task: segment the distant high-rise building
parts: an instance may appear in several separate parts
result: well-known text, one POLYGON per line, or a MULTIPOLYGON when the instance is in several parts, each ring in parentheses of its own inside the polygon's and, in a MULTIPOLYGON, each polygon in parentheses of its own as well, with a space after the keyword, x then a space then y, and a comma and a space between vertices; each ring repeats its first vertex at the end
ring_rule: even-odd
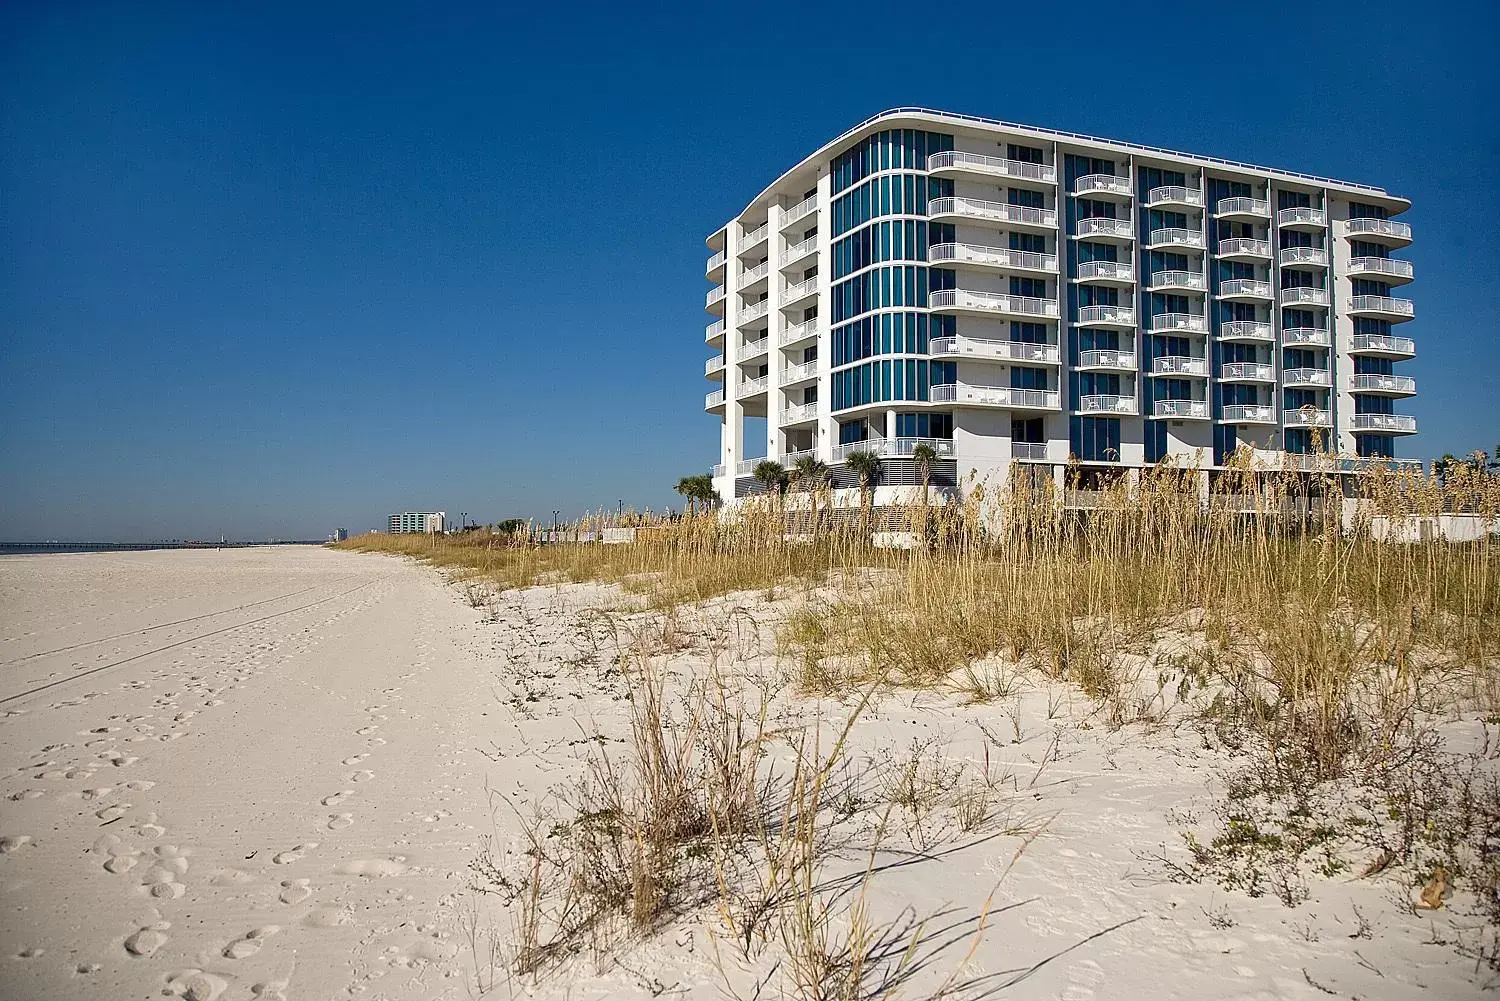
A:
POLYGON ((333 534, 333 538, 335 542, 340 542, 348 540, 348 530, 344 528, 337 528, 333 534))
POLYGON ((445 512, 406 512, 391 514, 388 519, 388 531, 393 534, 406 533, 440 533, 444 531, 445 512))

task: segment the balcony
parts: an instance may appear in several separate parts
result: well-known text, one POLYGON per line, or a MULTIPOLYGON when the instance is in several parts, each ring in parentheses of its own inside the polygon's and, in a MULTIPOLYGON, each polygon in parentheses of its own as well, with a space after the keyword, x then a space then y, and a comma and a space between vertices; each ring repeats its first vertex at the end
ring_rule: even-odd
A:
POLYGON ((1351 390, 1354 392, 1396 397, 1412 396, 1417 392, 1414 378, 1404 376, 1373 374, 1354 374, 1351 379, 1351 390))
POLYGON ((1327 307, 1329 303, 1329 295, 1326 289, 1314 287, 1291 287, 1281 289, 1279 299, 1281 306, 1306 306, 1327 307))
POLYGON ((1354 334, 1352 341, 1351 353, 1397 358, 1409 358, 1415 355, 1414 339, 1382 334, 1354 334))
POLYGON ((818 332, 816 319, 811 319, 788 327, 779 334, 778 341, 778 347, 788 347, 806 341, 816 339, 818 332))
POLYGON ((1178 207, 1201 208, 1205 205, 1203 193, 1200 189, 1177 185, 1166 185, 1153 188, 1147 193, 1146 204, 1150 208, 1165 207, 1178 207))
POLYGON ((1297 266, 1328 267, 1328 252, 1322 248, 1312 247, 1293 246, 1282 248, 1277 255, 1278 264, 1282 266, 1297 266))
POLYGON ((1272 255, 1270 242, 1264 240, 1245 238, 1231 238, 1218 241, 1217 255, 1222 258, 1231 260, 1270 259, 1272 255))
POLYGON ((742 254, 767 240, 769 235, 769 223, 764 223, 757 228, 742 235, 738 245, 738 251, 742 254))
POLYGON ((1038 164, 967 152, 949 151, 928 155, 926 168, 929 173, 945 176, 958 173, 974 174, 989 177, 1004 177, 1050 184, 1056 184, 1056 174, 1054 165, 1038 164))
POLYGON ((803 363, 788 365, 782 372, 782 385, 791 385, 816 379, 818 372, 818 365, 817 358, 803 363))
POLYGON ((1239 383, 1275 383, 1275 368, 1269 364, 1245 362, 1232 362, 1221 365, 1219 375, 1220 381, 1239 383))
POLYGON ((933 311, 1012 315, 1030 317, 1057 318, 1059 314, 1057 300, 1036 298, 960 289, 934 291, 929 294, 929 308, 933 311))
POLYGON ((705 341, 711 346, 721 346, 725 330, 725 321, 721 318, 708 324, 705 329, 705 341))
POLYGON ((776 461, 786 469, 794 469, 803 458, 816 458, 816 448, 810 448, 783 453, 776 461))
POLYGON ((1273 297, 1271 282, 1252 279, 1229 279, 1220 282, 1217 298, 1227 300, 1258 300, 1271 301, 1273 297))
POLYGON ((947 357, 983 360, 1015 361, 1056 365, 1060 363, 1060 351, 1058 345, 1050 343, 975 338, 961 335, 933 339, 929 342, 929 356, 936 358, 947 357))
POLYGON ((815 235, 794 245, 789 245, 781 263, 783 268, 796 264, 817 252, 818 237, 815 235))
POLYGON ((710 311, 717 311, 722 312, 724 301, 726 297, 727 291, 723 284, 719 284, 707 291, 705 302, 705 308, 710 311))
POLYGON ((722 275, 723 269, 727 261, 727 256, 726 252, 721 250, 710 257, 706 264, 706 277, 711 280, 718 281, 722 279, 722 275))
POLYGON ((723 355, 717 355, 706 359, 705 365, 705 377, 721 381, 724 375, 725 359, 723 355))
POLYGON ((1099 349, 1080 352, 1077 368, 1084 370, 1136 371, 1137 361, 1134 352, 1129 350, 1099 349))
POLYGON ((1034 442, 1025 442, 1011 441, 1011 455, 1013 459, 1024 460, 1046 460, 1048 447, 1046 443, 1034 442))
POLYGON ((1331 373, 1327 369, 1311 367, 1286 368, 1282 374, 1282 385, 1289 388, 1331 388, 1331 373))
POLYGON ((1288 207, 1280 210, 1277 214, 1277 225, 1282 228, 1325 229, 1327 225, 1327 218, 1325 210, 1308 207, 1288 207))
POLYGON ((786 286, 783 291, 780 304, 781 309, 795 306, 818 294, 818 278, 814 276, 799 283, 786 286))
POLYGON ((1120 219, 1100 216, 1084 218, 1077 221, 1073 238, 1109 239, 1114 240, 1129 241, 1134 239, 1134 223, 1130 218, 1120 219))
POLYGON ((1198 272, 1173 270, 1151 273, 1149 288, 1153 291, 1176 291, 1205 292, 1207 287, 1206 277, 1198 272))
POLYGON ((953 383, 932 385, 928 396, 933 403, 948 403, 964 406, 977 406, 1024 410, 1060 410, 1060 393, 1054 390, 1041 390, 953 383))
POLYGON ((1412 319, 1414 315, 1414 303, 1410 300, 1385 296, 1363 295, 1351 297, 1347 302, 1349 315, 1384 319, 1394 322, 1400 322, 1412 319))
POLYGON ((1086 414, 1097 413, 1124 415, 1134 415, 1138 412, 1137 399, 1133 396, 1096 394, 1079 397, 1079 412, 1086 414))
POLYGON ((1376 242, 1396 246, 1405 246, 1412 241, 1412 230, 1409 224, 1388 219, 1370 218, 1352 218, 1347 221, 1346 232, 1349 237, 1369 242, 1376 242))
POLYGON ((1115 284, 1134 284, 1134 269, 1132 263, 1106 260, 1082 261, 1077 266, 1076 280, 1115 284))
POLYGON ((928 216, 935 219, 944 218, 976 219, 1042 229, 1055 229, 1057 220, 1056 210, 1024 206, 967 197, 944 197, 930 200, 928 204, 928 216))
POLYGON ((1222 407, 1221 423, 1247 424, 1276 424, 1276 415, 1274 406, 1266 405, 1227 405, 1222 407))
POLYGON ((1414 434, 1417 430, 1415 418, 1410 416, 1390 414, 1353 414, 1350 420, 1350 429, 1355 432, 1372 432, 1388 434, 1414 434))
POLYGON ((1185 399, 1156 400, 1153 407, 1153 415, 1157 418, 1186 419, 1198 419, 1205 420, 1210 417, 1208 401, 1185 399))
POLYGON ((779 416, 779 426, 785 426, 817 421, 817 402, 789 407, 782 409, 779 416))
POLYGON ((712 411, 723 408, 725 403, 725 396, 724 391, 720 389, 707 394, 705 398, 705 411, 712 411))
POLYGON ((1152 362, 1151 376, 1171 376, 1180 377, 1185 376, 1206 378, 1208 374, 1208 363, 1206 357, 1174 355, 1156 357, 1152 362))
POLYGON ((1236 320, 1222 322, 1218 339, 1225 342, 1238 343, 1272 343, 1275 337, 1271 323, 1257 320, 1236 320))
POLYGON ((746 399, 766 394, 769 382, 769 376, 762 376, 757 378, 743 380, 737 391, 737 398, 746 399))
POLYGON ((1130 177, 1098 173, 1078 177, 1074 183, 1074 193, 1079 196, 1099 194, 1122 195, 1128 197, 1133 194, 1130 177))
POLYGON ((1208 321, 1206 316, 1198 314, 1172 312, 1156 314, 1151 317, 1151 331, 1155 332, 1176 331, 1201 334, 1206 334, 1208 330, 1208 321))
POLYGON ((737 326, 744 326, 765 317, 768 311, 769 302, 765 300, 755 303, 746 305, 741 308, 737 321, 737 326))
POLYGON ((1310 406, 1306 406, 1295 410, 1286 410, 1283 414, 1283 424, 1288 427, 1303 427, 1326 428, 1332 427, 1332 416, 1330 411, 1310 406))
POLYGON ((891 439, 877 437, 858 442, 853 442, 834 446, 831 450, 830 462, 840 463, 856 452, 866 452, 880 457, 897 458, 909 458, 917 447, 925 445, 940 458, 951 458, 953 454, 953 443, 951 439, 919 437, 903 437, 891 439))
POLYGON ((1215 216, 1226 219, 1268 219, 1270 214, 1269 202, 1264 199, 1242 196, 1219 199, 1215 205, 1215 216))
POLYGON ((1325 348, 1330 346, 1330 335, 1327 329, 1316 327, 1292 327, 1283 329, 1282 334, 1282 344, 1288 346, 1302 346, 1321 347, 1325 348))
POLYGON ((1150 230, 1146 244, 1149 249, 1202 249, 1206 246, 1203 230, 1178 227, 1166 227, 1150 230))
POLYGON ((770 337, 762 336, 756 339, 746 341, 737 360, 742 363, 754 360, 768 353, 770 337))
POLYGON ((1136 315, 1133 306, 1107 305, 1080 306, 1076 323, 1081 326, 1102 326, 1134 328, 1136 324, 1136 315))
POLYGON ((1349 260, 1347 272, 1350 277, 1370 277, 1392 284, 1402 284, 1412 281, 1414 276, 1413 265, 1411 261, 1377 257, 1356 257, 1349 260))
POLYGON ((711 474, 713 478, 720 478, 727 474, 727 468, 723 463, 713 465, 711 469, 711 474))
POLYGON ((966 265, 981 269, 995 268, 1015 271, 1057 273, 1058 259, 1055 255, 1013 250, 1007 248, 965 243, 932 244, 928 250, 928 263, 939 264, 966 265))
POLYGON ((815 213, 818 207, 817 195, 814 194, 787 209, 783 214, 780 227, 784 229, 802 220, 815 213))
POLYGON ((736 286, 738 290, 743 290, 766 278, 770 268, 769 260, 756 266, 743 271, 736 286))

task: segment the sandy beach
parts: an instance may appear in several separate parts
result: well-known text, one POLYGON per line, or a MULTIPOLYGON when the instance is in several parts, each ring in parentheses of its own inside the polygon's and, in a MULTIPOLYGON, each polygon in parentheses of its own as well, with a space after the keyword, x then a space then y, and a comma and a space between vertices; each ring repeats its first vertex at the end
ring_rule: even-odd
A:
MULTIPOLYGON (((677 914, 665 927, 578 955, 537 979, 506 974, 515 913, 498 894, 473 892, 475 859, 516 860, 521 816, 579 775, 593 747, 625 745, 630 714, 618 666, 619 637, 656 629, 661 670, 680 680, 719 670, 769 695, 779 725, 840 725, 850 706, 786 693, 774 631, 797 595, 736 594, 689 608, 665 625, 611 586, 570 584, 508 592, 472 603, 436 571, 388 557, 306 548, 0 558, 0 994, 18 999, 237 998, 703 997, 752 996, 765 965, 727 951, 711 905, 677 914)), ((1211 805, 1222 766, 1190 729, 1103 727, 1088 700, 1062 684, 1020 679, 1006 697, 978 705, 943 692, 891 693, 870 707, 851 737, 851 758, 878 789, 932 766, 935 789, 988 789, 974 825, 938 806, 884 811, 879 852, 844 858, 848 871, 873 867, 871 908, 892 929, 891 949, 924 957, 904 997, 952 981, 955 996, 1039 998, 1451 998, 1478 995, 1486 976, 1451 946, 1472 929, 1450 910, 1416 916, 1397 885, 1343 875, 1310 883, 1300 906, 1170 879, 1157 860, 1181 856, 1180 823, 1211 805)), ((1481 724, 1455 721, 1447 732, 1456 743, 1478 740, 1481 724)))

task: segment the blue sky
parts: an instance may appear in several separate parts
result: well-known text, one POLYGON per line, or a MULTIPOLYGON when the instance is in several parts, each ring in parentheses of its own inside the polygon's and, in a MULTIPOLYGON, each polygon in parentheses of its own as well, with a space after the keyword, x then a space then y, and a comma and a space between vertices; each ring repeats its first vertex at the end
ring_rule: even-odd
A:
POLYGON ((717 420, 703 413, 703 238, 786 168, 857 121, 889 106, 920 105, 1136 141, 1381 185, 1413 200, 1415 298, 1418 398, 1403 405, 1423 430, 1403 453, 1428 457, 1500 442, 1500 286, 1496 280, 1500 146, 1495 8, 1441 4, 1297 4, 1295 16, 1188 5, 1029 4, 531 5, 525 10, 420 5, 163 5, 5 4, 0 24, 0 539, 323 536, 334 527, 370 528, 390 510, 437 507, 489 520, 598 507, 675 505, 672 483, 717 461, 717 420))

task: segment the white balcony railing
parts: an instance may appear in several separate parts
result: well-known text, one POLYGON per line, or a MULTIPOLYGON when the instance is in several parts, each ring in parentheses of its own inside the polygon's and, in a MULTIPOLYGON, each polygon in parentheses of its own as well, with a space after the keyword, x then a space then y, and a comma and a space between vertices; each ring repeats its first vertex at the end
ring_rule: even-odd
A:
POLYGON ((1331 411, 1309 406, 1283 412, 1283 421, 1286 426, 1317 427, 1332 427, 1331 411))
POLYGON ((762 376, 757 378, 743 380, 736 393, 737 397, 744 398, 761 394, 766 392, 769 384, 769 376, 762 376))
POLYGON ((1412 239, 1412 229, 1408 223, 1388 219, 1372 218, 1352 218, 1347 221, 1347 233, 1352 237, 1383 237, 1408 242, 1412 239))
POLYGON ((783 425, 798 423, 815 420, 817 416, 817 403, 808 403, 781 409, 779 423, 783 425))
POLYGON ((1415 343, 1411 338, 1380 334, 1354 334, 1352 341, 1352 350, 1356 352, 1405 355, 1415 355, 1415 343))
POLYGON ((1327 306, 1329 302, 1329 296, 1326 289, 1314 287, 1291 287, 1281 289, 1279 299, 1280 303, 1285 306, 1298 305, 1327 306))
POLYGON ((768 260, 743 271, 736 287, 742 289, 759 280, 766 277, 769 272, 770 265, 768 260))
POLYGON ((1200 272, 1182 271, 1173 271, 1152 272, 1150 286, 1153 290, 1160 289, 1185 289, 1195 291, 1206 291, 1206 278, 1200 272))
POLYGON ((1134 222, 1128 218, 1101 217, 1084 218, 1077 221, 1075 235, 1079 237, 1099 237, 1134 238, 1134 222))
POLYGON ((769 232, 769 223, 764 223, 755 229, 744 234, 739 243, 740 252, 751 248, 767 239, 769 232))
POLYGON ((706 307, 711 307, 718 303, 723 301, 726 295, 726 289, 724 285, 720 284, 710 289, 706 294, 706 307))
POLYGON ((1410 416, 1390 414, 1356 414, 1351 417, 1350 427, 1354 430, 1379 431, 1398 433, 1416 433, 1416 419, 1410 416))
POLYGON ((725 359, 723 355, 717 355, 706 359, 705 365, 705 375, 710 375, 721 370, 725 367, 725 359))
POLYGON ((1201 208, 1204 204, 1203 192, 1199 189, 1180 185, 1164 185, 1149 189, 1145 203, 1151 207, 1162 205, 1183 205, 1201 208))
POLYGON ((1151 230, 1148 239, 1148 244, 1153 247, 1161 246, 1191 248, 1202 248, 1206 245, 1203 230, 1179 227, 1165 227, 1151 230))
POLYGON ((1136 414, 1138 409, 1136 397, 1132 396, 1101 394, 1093 394, 1080 397, 1079 404, 1080 411, 1084 413, 1091 413, 1136 414))
POLYGON ((1295 206, 1281 209, 1277 214, 1277 222, 1279 226, 1304 226, 1325 227, 1327 223, 1326 213, 1321 209, 1295 206))
POLYGON ((976 338, 962 335, 934 338, 929 343, 929 354, 933 356, 964 356, 978 358, 1056 364, 1060 362, 1059 346, 1051 343, 976 338))
POLYGON ((725 321, 721 318, 706 325, 705 330, 705 340, 711 342, 723 336, 725 329, 725 321))
POLYGON ((930 172, 958 169, 980 173, 1042 182, 1050 184, 1056 181, 1055 166, 1012 160, 999 157, 955 151, 929 154, 926 169, 930 172))
POLYGON ((1015 270, 1057 272, 1058 263, 1056 255, 1014 250, 1008 248, 962 243, 945 243, 929 246, 928 253, 928 263, 966 263, 991 266, 1015 270))
POLYGON ((1291 387, 1319 387, 1326 388, 1331 386, 1331 373, 1328 369, 1309 367, 1286 368, 1282 374, 1282 384, 1291 387))
POLYGON ((1405 376, 1374 374, 1355 374, 1351 380, 1351 389, 1356 392, 1373 392, 1409 395, 1416 393, 1416 384, 1414 378, 1405 376))
POLYGON ((1268 281, 1251 279, 1229 279, 1221 282, 1219 288, 1219 295, 1223 297, 1251 297, 1269 300, 1273 297, 1271 285, 1268 281))
POLYGON ((955 216, 1053 228, 1057 225, 1057 214, 1055 210, 959 196, 935 198, 929 201, 927 215, 932 216, 955 216))
POLYGON ((1268 241, 1241 237, 1219 240, 1217 252, 1220 257, 1248 257, 1271 258, 1271 246, 1268 241))
POLYGON ((711 469, 711 475, 715 478, 723 477, 727 472, 727 466, 721 463, 719 464, 714 464, 711 469))
POLYGON ((814 276, 799 283, 787 285, 782 293, 781 302, 783 307, 797 302, 810 296, 817 294, 818 288, 818 278, 814 276))
POLYGON ((1331 344, 1329 332, 1326 328, 1312 327, 1292 327, 1282 329, 1282 344, 1290 346, 1306 346, 1327 347, 1331 344))
POLYGON ((1077 277, 1081 280, 1110 280, 1128 282, 1134 282, 1134 269, 1132 264, 1128 262, 1101 260, 1079 262, 1077 266, 1077 277))
POLYGON ((1243 196, 1237 196, 1220 199, 1216 202, 1215 213, 1220 216, 1245 215, 1260 217, 1269 217, 1269 204, 1267 200, 1243 196))
POLYGON ((803 458, 816 458, 816 448, 808 448, 784 453, 778 460, 781 465, 787 469, 793 469, 803 458))
POLYGON ((1078 368, 1102 368, 1120 370, 1135 370, 1137 363, 1134 352, 1114 349, 1098 349, 1079 352, 1078 368))
POLYGON ((784 259, 783 264, 790 264, 816 252, 818 240, 817 236, 813 236, 793 245, 788 245, 784 259))
POLYGON ((1403 318, 1411 318, 1414 314, 1414 304, 1411 300, 1386 296, 1362 295, 1351 297, 1348 301, 1348 307, 1351 313, 1373 313, 1403 318))
POLYGON ((817 336, 817 319, 811 319, 788 327, 782 331, 778 338, 778 346, 785 346, 817 336))
POLYGON ((835 446, 831 449, 831 462, 838 463, 846 461, 850 455, 859 452, 866 452, 877 456, 891 458, 909 458, 919 446, 926 445, 940 458, 950 458, 954 455, 952 439, 924 437, 901 437, 890 439, 878 437, 859 442, 848 443, 835 446))
POLYGON ((1239 405, 1227 405, 1222 408, 1222 417, 1224 421, 1235 423, 1276 423, 1275 407, 1267 405, 1239 405))
POLYGON ((818 373, 818 361, 814 359, 806 362, 787 366, 783 372, 783 384, 790 384, 805 381, 816 378, 818 373))
POLYGON ((933 291, 929 295, 929 309, 957 309, 1056 318, 1059 314, 1057 300, 961 289, 933 291))
POLYGON ((1269 341, 1274 340, 1274 331, 1272 325, 1268 322, 1253 320, 1235 320, 1224 322, 1219 330, 1221 338, 1227 340, 1244 340, 1269 341))
POLYGON ((1105 324, 1123 326, 1134 326, 1136 322, 1135 310, 1132 306, 1109 305, 1081 306, 1078 311, 1078 324, 1105 324))
POLYGON ((1350 259, 1347 270, 1350 275, 1376 274, 1398 279, 1411 280, 1414 273, 1412 261, 1377 257, 1357 257, 1350 259))
POLYGON ((787 209, 783 215, 781 224, 783 228, 803 219, 817 211, 818 203, 816 193, 787 209))
POLYGON ((1129 177, 1111 174, 1097 173, 1078 177, 1074 183, 1075 194, 1081 195, 1097 193, 1109 193, 1127 195, 1132 193, 1131 181, 1129 177))
POLYGON ((1322 248, 1306 246, 1283 247, 1278 254, 1278 263, 1283 266, 1294 266, 1298 265, 1326 267, 1328 263, 1327 251, 1322 248))
POLYGON ((1274 367, 1269 364, 1246 362, 1231 362, 1221 365, 1219 376, 1222 380, 1233 381, 1274 382, 1275 377, 1274 367))
POLYGON ((1152 365, 1152 375, 1180 375, 1208 377, 1207 358, 1195 356, 1171 355, 1154 358, 1152 365))
POLYGON ((735 468, 737 476, 748 476, 753 475, 755 468, 762 462, 767 461, 767 457, 762 456, 738 461, 735 468))
POLYGON ((1046 443, 1036 442, 1025 442, 1011 441, 1011 454, 1013 459, 1046 460, 1048 447, 1046 443))
POLYGON ((1060 409, 1060 394, 1056 391, 953 383, 932 385, 928 397, 934 402, 1006 407, 1021 409, 1060 409))
POLYGON ((1159 418, 1191 418, 1206 419, 1209 415, 1209 406, 1207 402, 1202 400, 1180 399, 1156 400, 1153 408, 1155 416, 1159 418))
POLYGON ((763 336, 758 339, 747 341, 742 352, 739 360, 743 361, 751 359, 767 353, 769 346, 769 336, 763 336))
POLYGON ((705 394, 705 409, 711 409, 724 403, 725 395, 722 389, 705 394))
POLYGON ((756 303, 746 305, 741 308, 737 321, 740 326, 761 318, 767 314, 769 304, 766 299, 756 303))
POLYGON ((710 257, 706 264, 706 272, 711 273, 726 263, 727 259, 727 253, 721 250, 710 257))
POLYGON ((1208 329, 1207 317, 1199 314, 1171 312, 1156 314, 1151 317, 1151 330, 1156 331, 1183 331, 1195 333, 1207 333, 1208 329))

